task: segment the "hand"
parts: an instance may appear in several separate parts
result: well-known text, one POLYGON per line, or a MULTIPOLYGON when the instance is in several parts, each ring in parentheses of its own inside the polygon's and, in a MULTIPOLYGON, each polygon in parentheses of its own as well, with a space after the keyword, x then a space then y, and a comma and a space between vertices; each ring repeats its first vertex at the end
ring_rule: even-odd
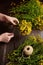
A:
POLYGON ((4 14, 0 13, 0 21, 3 21, 12 23, 14 25, 18 24, 19 22, 17 18, 8 16, 4 14))
POLYGON ((20 22, 19 21, 18 19, 14 17, 6 16, 6 21, 10 22, 14 25, 16 25, 20 22))
POLYGON ((11 39, 12 37, 13 39, 14 35, 13 33, 4 33, 0 35, 1 42, 3 42, 8 43, 11 39))

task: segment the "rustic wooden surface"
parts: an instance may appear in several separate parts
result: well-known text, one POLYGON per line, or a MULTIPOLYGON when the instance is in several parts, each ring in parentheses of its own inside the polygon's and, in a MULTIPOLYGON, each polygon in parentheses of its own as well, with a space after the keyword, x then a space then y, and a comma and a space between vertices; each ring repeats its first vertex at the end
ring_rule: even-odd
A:
POLYGON ((8 53, 9 52, 13 50, 14 49, 14 45, 12 43, 6 44, 4 44, 0 43, 0 65, 5 65, 5 64, 7 61, 6 57, 8 53))

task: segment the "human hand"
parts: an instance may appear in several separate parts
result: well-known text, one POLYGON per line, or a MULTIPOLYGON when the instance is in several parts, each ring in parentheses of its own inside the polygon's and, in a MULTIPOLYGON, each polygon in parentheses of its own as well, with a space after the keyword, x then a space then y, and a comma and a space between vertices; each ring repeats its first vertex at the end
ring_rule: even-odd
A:
POLYGON ((14 25, 15 25, 19 24, 19 20, 18 19, 14 17, 6 16, 6 21, 7 21, 13 24, 14 25))
POLYGON ((1 34, 0 37, 1 40, 0 41, 3 42, 8 43, 11 39, 12 37, 13 39, 14 35, 13 33, 6 33, 8 32, 1 34))
POLYGON ((11 24, 15 25, 19 23, 19 20, 17 18, 13 17, 0 13, 0 21, 3 21, 13 23, 11 24))

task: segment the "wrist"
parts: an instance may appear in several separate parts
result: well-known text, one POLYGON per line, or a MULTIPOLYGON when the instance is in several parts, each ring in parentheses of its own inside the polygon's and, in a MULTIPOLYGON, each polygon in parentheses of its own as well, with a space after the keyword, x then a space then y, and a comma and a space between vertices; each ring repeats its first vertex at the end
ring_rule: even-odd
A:
POLYGON ((2 42, 2 38, 0 34, 0 42, 2 42))
POLYGON ((4 14, 1 14, 0 12, 1 19, 0 20, 3 21, 7 22, 8 20, 8 16, 4 14))
POLYGON ((8 24, 9 20, 9 16, 8 15, 4 15, 4 22, 5 20, 8 24))
POLYGON ((0 14, 0 21, 6 21, 6 15, 1 13, 0 14))
POLYGON ((9 20, 7 18, 9 17, 6 15, 3 16, 3 21, 7 22, 9 20))

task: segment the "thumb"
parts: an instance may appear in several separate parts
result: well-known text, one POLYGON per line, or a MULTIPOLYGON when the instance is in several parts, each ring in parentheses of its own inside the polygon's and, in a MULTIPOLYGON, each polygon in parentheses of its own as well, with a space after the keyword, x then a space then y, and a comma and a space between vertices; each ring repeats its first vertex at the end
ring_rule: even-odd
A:
POLYGON ((14 34, 12 33, 8 33, 8 36, 14 36, 14 34))
POLYGON ((10 22, 14 25, 18 25, 13 21, 10 22))
POLYGON ((14 33, 13 35, 9 35, 10 38, 14 37, 14 33))
POLYGON ((9 35, 9 39, 10 38, 14 37, 14 34, 13 33, 9 33, 8 37, 9 35))
POLYGON ((12 35, 8 37, 10 42, 11 38, 13 38, 15 36, 13 35, 12 35))

